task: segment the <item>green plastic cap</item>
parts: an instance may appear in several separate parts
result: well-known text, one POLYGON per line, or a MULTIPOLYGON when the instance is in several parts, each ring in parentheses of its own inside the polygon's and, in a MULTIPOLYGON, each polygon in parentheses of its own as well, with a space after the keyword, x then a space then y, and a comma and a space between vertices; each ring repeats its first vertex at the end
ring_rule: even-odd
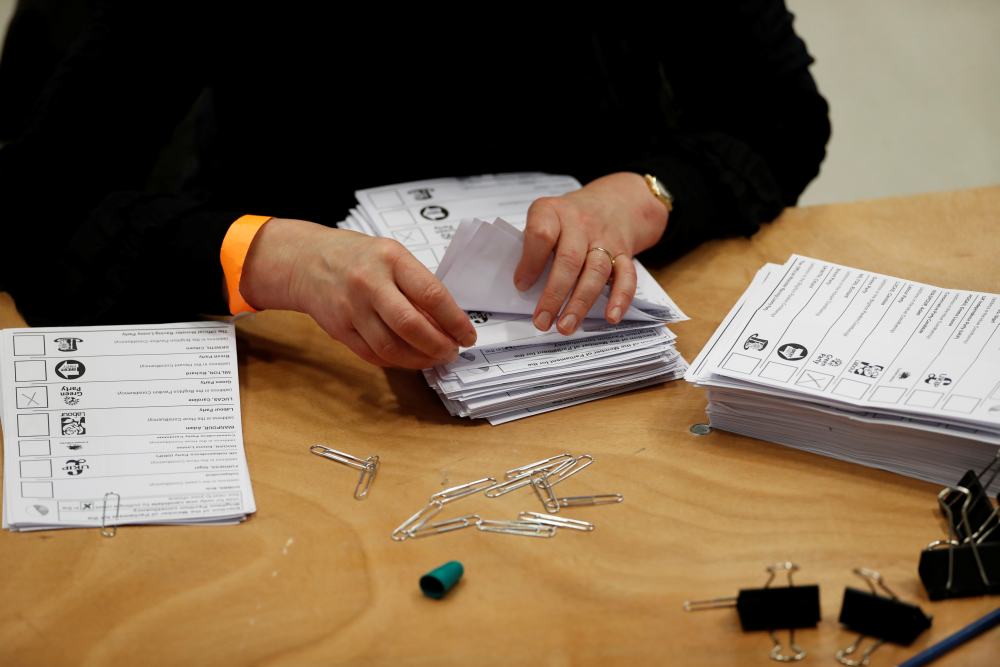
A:
POLYGON ((455 586, 464 574, 464 569, 461 563, 457 561, 450 561, 422 576, 419 583, 422 591, 426 596, 435 599, 441 599, 455 586))

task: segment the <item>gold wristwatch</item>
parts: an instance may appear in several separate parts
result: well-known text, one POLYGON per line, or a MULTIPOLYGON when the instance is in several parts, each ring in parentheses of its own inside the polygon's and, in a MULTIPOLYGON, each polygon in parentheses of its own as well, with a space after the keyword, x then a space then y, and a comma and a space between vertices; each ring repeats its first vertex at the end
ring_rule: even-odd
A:
POLYGON ((644 178, 648 187, 652 194, 666 206, 668 214, 672 211, 673 205, 673 197, 669 191, 656 176, 646 173, 644 178))

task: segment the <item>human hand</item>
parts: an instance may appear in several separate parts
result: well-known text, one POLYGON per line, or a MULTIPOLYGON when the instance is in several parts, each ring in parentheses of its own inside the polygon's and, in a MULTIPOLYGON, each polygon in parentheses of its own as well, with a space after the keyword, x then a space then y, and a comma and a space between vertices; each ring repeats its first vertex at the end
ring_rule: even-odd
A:
POLYGON ((544 197, 533 202, 528 213, 523 254, 513 277, 518 290, 527 290, 537 281, 554 251, 555 255, 546 286, 533 315, 535 327, 546 332, 562 309, 556 328, 568 336, 575 331, 613 274, 612 286, 605 315, 608 322, 618 324, 634 297, 637 277, 631 258, 635 254, 654 245, 665 231, 668 217, 667 209, 649 190, 642 176, 636 173, 620 172, 596 179, 580 189, 557 197, 544 197))
POLYGON ((420 369, 451 361, 457 356, 457 345, 472 346, 477 334, 466 313, 458 307, 443 285, 412 254, 396 241, 371 237, 355 232, 333 229, 307 221, 273 218, 257 232, 246 258, 239 290, 245 299, 256 308, 283 308, 309 313, 329 335, 347 345, 356 355, 375 365, 420 369))

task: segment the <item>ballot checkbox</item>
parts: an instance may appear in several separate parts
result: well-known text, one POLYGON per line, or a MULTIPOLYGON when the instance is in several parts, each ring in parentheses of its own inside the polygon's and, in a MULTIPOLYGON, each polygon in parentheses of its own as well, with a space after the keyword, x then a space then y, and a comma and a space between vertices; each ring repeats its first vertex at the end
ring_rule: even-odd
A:
POLYGON ((937 404, 941 397, 941 392, 937 392, 922 390, 915 390, 909 397, 906 402, 908 405, 917 407, 932 408, 937 404))
POLYGON ((860 399, 870 386, 863 382, 847 379, 842 379, 837 385, 833 392, 835 394, 846 397, 856 399, 860 399))
POLYGON ((393 232, 393 237, 403 245, 409 247, 420 245, 426 245, 428 242, 426 237, 422 231, 418 228, 414 227, 415 228, 401 230, 393 232))
POLYGON ((15 391, 16 397, 16 405, 18 409, 44 409, 48 407, 48 398, 47 387, 43 386, 29 386, 27 387, 16 387, 15 391))
POLYGON ((39 356, 45 354, 45 340, 43 335, 39 334, 16 334, 12 336, 13 340, 13 352, 15 356, 39 356))
POLYGON ((46 437, 50 435, 48 414, 42 413, 35 413, 33 414, 17 414, 17 422, 18 436, 23 437, 46 437))
POLYGON ((20 461, 20 476, 22 479, 37 478, 52 478, 52 465, 50 460, 46 459, 40 460, 32 460, 20 461))
POLYGON ((386 190, 370 193, 369 197, 374 207, 379 209, 403 206, 404 202, 396 190, 386 190))
POLYGON ((795 384, 813 390, 823 391, 834 377, 828 374, 810 370, 805 370, 795 384))
POLYGON ((21 482, 21 496, 24 498, 53 498, 53 486, 52 482, 21 482))
POLYGON ((957 395, 953 395, 948 397, 943 406, 943 409, 954 412, 971 413, 979 403, 979 399, 975 397, 957 395))
POLYGON ((385 224, 390 228, 401 227, 412 225, 416 222, 411 213, 405 209, 399 210, 387 211, 380 214, 385 224))
POLYGON ((796 371, 796 367, 776 362, 769 362, 762 370, 759 375, 762 377, 782 382, 788 382, 796 371))
POLYGON ((745 355, 734 353, 728 359, 723 366, 725 369, 736 372, 749 374, 755 369, 759 362, 756 358, 745 355))
POLYGON ((45 360, 24 360, 14 362, 15 372, 15 382, 38 382, 47 380, 47 374, 45 360))
POLYGON ((905 393, 906 389, 901 387, 888 387, 882 386, 875 389, 869 399, 874 402, 887 403, 897 403, 905 393))
POLYGON ((19 456, 23 457, 36 456, 47 456, 51 455, 51 445, 49 440, 20 440, 18 444, 19 446, 19 456))

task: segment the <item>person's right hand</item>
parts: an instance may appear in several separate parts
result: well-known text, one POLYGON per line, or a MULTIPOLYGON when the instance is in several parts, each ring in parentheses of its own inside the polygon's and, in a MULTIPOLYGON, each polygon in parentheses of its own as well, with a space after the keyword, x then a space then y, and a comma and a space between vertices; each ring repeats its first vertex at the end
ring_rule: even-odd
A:
POLYGON ((449 362, 457 356, 457 345, 472 346, 476 339, 476 332, 466 313, 459 308, 441 282, 398 242, 298 220, 273 218, 258 231, 245 260, 240 287, 241 296, 255 308, 281 308, 309 313, 328 334, 347 345, 354 353, 371 364, 419 369, 449 362))

